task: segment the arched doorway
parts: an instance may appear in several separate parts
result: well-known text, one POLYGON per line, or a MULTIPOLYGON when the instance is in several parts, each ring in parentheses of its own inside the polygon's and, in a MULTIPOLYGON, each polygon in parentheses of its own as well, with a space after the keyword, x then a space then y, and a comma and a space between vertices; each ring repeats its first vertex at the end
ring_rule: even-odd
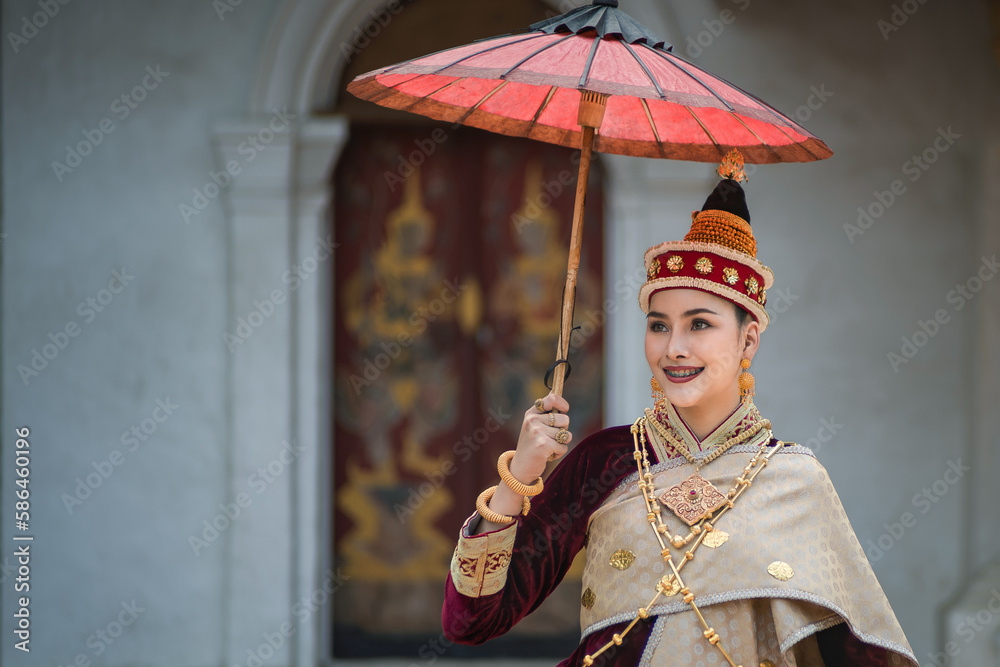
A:
MULTIPOLYGON (((290 294, 288 308, 274 312, 272 333, 256 333, 252 353, 230 355, 228 482, 235 489, 283 437, 296 441, 304 448, 290 468, 290 493, 268 495, 273 512, 247 515, 230 532, 236 545, 224 564, 226 654, 235 661, 264 634, 291 622, 288 663, 300 667, 331 663, 333 597, 342 593, 347 582, 334 566, 331 472, 337 443, 332 436, 333 370, 330 341, 334 338, 332 266, 346 253, 339 248, 290 294), (240 544, 274 544, 267 554, 241 558, 240 544), (260 577, 263 562, 270 576, 260 577)), ((212 132, 219 170, 238 157, 239 145, 280 109, 296 114, 292 125, 221 193, 227 226, 228 299, 233 309, 273 289, 273 276, 311 260, 329 244, 336 193, 330 181, 349 136, 349 119, 333 111, 356 54, 347 53, 358 28, 386 5, 385 0, 285 0, 276 10, 271 30, 263 46, 254 88, 243 113, 217 124, 212 132)), ((608 204, 604 239, 605 307, 593 315, 606 312, 606 382, 605 407, 608 423, 625 423, 648 396, 648 370, 633 353, 633 342, 642 338, 642 318, 611 313, 635 308, 635 295, 645 275, 640 259, 645 248, 662 238, 663 219, 656 212, 701 197, 711 179, 709 171, 696 176, 676 163, 611 158, 602 161, 608 204), (645 202, 651 187, 658 193, 654 202, 645 202)), ((630 14, 671 38, 661 14, 665 6, 650 0, 630 0, 630 14)), ((565 3, 545 0, 550 12, 569 9, 565 3)), ((594 322, 578 307, 576 323, 594 322)), ((477 14, 500 3, 476 3, 477 14)), ((493 25, 483 36, 505 30, 493 25)), ((412 655, 397 664, 408 665, 412 655)), ((425 122, 415 115, 409 122, 425 122)))
MULTIPOLYGON (((525 625, 483 650, 442 645, 439 619, 445 575, 460 525, 471 514, 478 491, 496 482, 496 455, 515 446, 522 412, 545 390, 541 375, 554 356, 578 157, 575 151, 432 122, 364 103, 343 92, 331 111, 351 118, 349 136, 333 178, 334 235, 341 249, 333 274, 333 540, 334 563, 349 580, 334 599, 333 646, 334 657, 414 656, 428 650, 453 657, 563 656, 578 642, 579 566, 525 625)), ((371 36, 348 47, 353 56, 340 79, 342 87, 359 73, 406 58, 525 26, 551 10, 536 0, 489 4, 474 12, 456 0, 419 0, 402 6, 397 16, 377 12, 358 34, 371 36)), ((603 171, 599 164, 592 170, 577 312, 573 377, 567 389, 576 431, 586 434, 603 426, 603 171)))

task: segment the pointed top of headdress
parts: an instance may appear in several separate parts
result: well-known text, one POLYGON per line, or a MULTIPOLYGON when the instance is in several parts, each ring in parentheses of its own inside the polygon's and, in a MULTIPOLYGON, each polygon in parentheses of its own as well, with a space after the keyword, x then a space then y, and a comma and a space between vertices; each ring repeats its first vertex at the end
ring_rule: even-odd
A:
POLYGON ((744 157, 738 150, 733 149, 724 156, 717 170, 718 175, 724 179, 730 179, 737 182, 744 181, 748 182, 748 178, 744 168, 744 157))

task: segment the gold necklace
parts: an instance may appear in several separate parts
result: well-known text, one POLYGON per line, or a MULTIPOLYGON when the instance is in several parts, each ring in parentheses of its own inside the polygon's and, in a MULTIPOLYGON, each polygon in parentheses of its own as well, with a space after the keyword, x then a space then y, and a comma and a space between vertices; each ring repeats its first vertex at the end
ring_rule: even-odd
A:
MULTIPOLYGON (((671 571, 662 577, 656 586, 656 593, 646 606, 638 609, 636 616, 621 633, 614 633, 612 640, 595 652, 584 657, 584 665, 588 667, 594 664, 594 659, 612 646, 621 644, 625 635, 632 629, 639 620, 648 618, 652 607, 662 594, 668 597, 681 592, 683 601, 691 607, 704 629, 703 635, 710 644, 717 647, 731 667, 743 667, 736 664, 721 645, 718 633, 708 625, 694 599, 693 595, 680 577, 680 571, 688 561, 693 560, 695 550, 713 533, 725 533, 716 530, 714 525, 728 511, 774 455, 781 447, 781 442, 764 455, 771 438, 764 442, 735 482, 733 487, 726 495, 719 514, 713 518, 714 510, 705 513, 688 538, 698 535, 694 545, 686 552, 679 565, 675 564, 668 547, 663 538, 670 535, 663 521, 657 500, 645 445, 645 427, 647 419, 640 416, 631 427, 635 449, 634 456, 640 476, 638 485, 643 494, 647 509, 647 519, 661 547, 661 556, 671 571)), ((769 429, 771 423, 764 419, 759 424, 766 422, 769 429)), ((727 449, 734 445, 727 442, 727 449)), ((724 538, 716 547, 725 542, 724 538)))
MULTIPOLYGON (((675 548, 680 548, 690 542, 701 531, 697 525, 705 517, 725 505, 733 496, 735 489, 724 495, 710 482, 699 474, 701 466, 710 463, 737 444, 742 444, 752 439, 764 429, 770 430, 771 424, 769 420, 763 419, 754 423, 736 435, 731 437, 700 459, 695 458, 688 447, 665 428, 648 408, 642 426, 651 422, 657 432, 668 444, 681 453, 688 462, 695 466, 695 473, 676 485, 668 489, 658 498, 659 502, 670 509, 692 529, 685 539, 678 536, 670 537, 668 533, 662 532, 675 548)), ((645 428, 642 435, 644 452, 645 428)))
POLYGON ((696 466, 696 473, 702 465, 706 465, 713 461, 734 445, 739 444, 748 440, 765 428, 770 429, 771 423, 765 419, 755 422, 740 433, 728 439, 723 444, 716 447, 705 456, 699 459, 694 457, 689 448, 677 438, 664 426, 652 409, 646 408, 646 423, 651 422, 655 430, 672 446, 683 455, 688 462, 696 466))

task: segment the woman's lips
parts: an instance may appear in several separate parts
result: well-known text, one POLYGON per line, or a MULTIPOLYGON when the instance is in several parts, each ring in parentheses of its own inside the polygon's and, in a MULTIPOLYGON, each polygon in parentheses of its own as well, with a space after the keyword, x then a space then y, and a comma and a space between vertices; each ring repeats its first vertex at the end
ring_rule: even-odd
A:
POLYGON ((698 376, 704 367, 672 367, 663 369, 668 380, 672 383, 684 383, 689 381, 698 376))

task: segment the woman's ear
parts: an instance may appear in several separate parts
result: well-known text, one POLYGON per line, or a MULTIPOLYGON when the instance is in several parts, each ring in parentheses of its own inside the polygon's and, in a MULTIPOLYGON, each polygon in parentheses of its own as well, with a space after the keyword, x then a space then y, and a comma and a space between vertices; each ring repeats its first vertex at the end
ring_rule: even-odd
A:
POLYGON ((756 353, 760 340, 760 330, 759 323, 752 319, 744 328, 742 333, 743 349, 743 356, 751 361, 756 353))

